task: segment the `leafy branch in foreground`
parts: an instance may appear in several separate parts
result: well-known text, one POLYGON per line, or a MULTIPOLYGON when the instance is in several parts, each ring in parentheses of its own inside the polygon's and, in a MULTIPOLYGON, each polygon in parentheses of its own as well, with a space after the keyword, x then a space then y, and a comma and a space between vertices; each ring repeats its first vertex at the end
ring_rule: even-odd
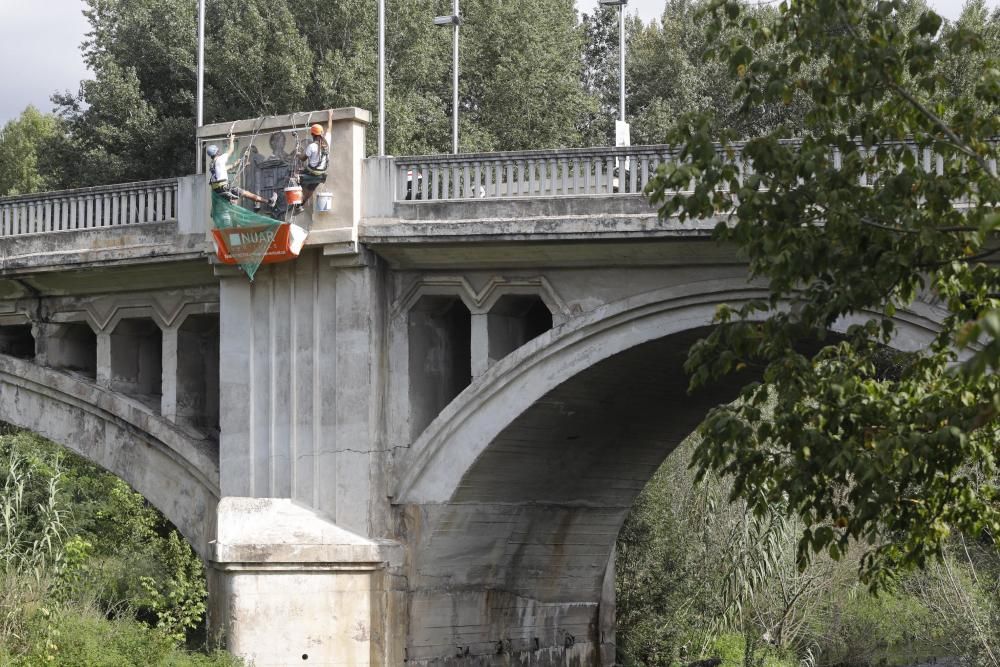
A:
POLYGON ((715 0, 708 9, 716 36, 735 24, 744 30, 711 52, 738 77, 734 92, 745 114, 762 105, 806 100, 805 135, 791 142, 787 125, 740 145, 730 136, 712 136, 707 114, 683 117, 670 139, 680 147, 674 164, 662 166, 646 190, 662 217, 717 219, 716 239, 736 245, 746 256, 752 277, 769 286, 769 298, 735 308, 719 307, 716 329, 692 349, 688 362, 693 388, 747 366, 760 369, 761 381, 744 387, 740 401, 711 411, 693 462, 700 468, 734 475, 734 492, 759 512, 783 504, 805 521, 797 554, 801 566, 820 550, 840 558, 855 540, 869 546, 859 574, 875 590, 902 571, 940 557, 951 531, 996 535, 1000 525, 997 457, 1000 396, 1000 271, 990 262, 998 248, 1000 184, 996 171, 1000 125, 1000 65, 980 32, 961 25, 942 30, 942 20, 930 10, 911 17, 900 0, 797 0, 781 4, 775 21, 762 23, 734 0, 715 0), (955 91, 940 64, 971 55, 985 63, 971 85, 955 91), (768 399, 776 402, 773 419, 764 419, 761 408, 768 399))

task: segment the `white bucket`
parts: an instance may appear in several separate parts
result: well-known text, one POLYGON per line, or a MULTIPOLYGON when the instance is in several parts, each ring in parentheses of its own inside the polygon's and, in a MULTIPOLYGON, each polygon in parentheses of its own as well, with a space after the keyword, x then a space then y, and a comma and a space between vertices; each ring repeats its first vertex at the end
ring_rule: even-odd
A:
POLYGON ((317 192, 315 199, 315 212, 327 212, 331 210, 332 206, 332 193, 328 192, 317 192))

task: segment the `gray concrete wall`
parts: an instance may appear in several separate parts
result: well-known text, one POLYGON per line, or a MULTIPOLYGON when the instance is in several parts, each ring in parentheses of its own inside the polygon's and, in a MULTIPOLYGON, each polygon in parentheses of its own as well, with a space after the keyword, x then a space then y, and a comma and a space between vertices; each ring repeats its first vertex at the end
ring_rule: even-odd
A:
POLYGON ((384 470, 381 415, 384 354, 381 350, 379 281, 377 268, 370 266, 333 267, 319 251, 307 251, 295 262, 261 268, 252 284, 241 275, 221 279, 221 309, 220 356, 222 489, 225 496, 292 498, 329 515, 343 528, 367 536, 386 522, 384 486, 378 483, 384 470), (373 511, 373 504, 381 504, 380 511, 373 511))

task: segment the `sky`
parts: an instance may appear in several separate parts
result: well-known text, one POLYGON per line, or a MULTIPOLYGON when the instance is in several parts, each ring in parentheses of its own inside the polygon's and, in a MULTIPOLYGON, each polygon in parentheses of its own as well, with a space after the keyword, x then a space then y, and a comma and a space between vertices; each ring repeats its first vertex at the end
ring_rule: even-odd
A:
MULTIPOLYGON (((80 80, 88 76, 79 48, 88 29, 87 20, 82 16, 83 0, 0 0, 0 64, 0 122, 0 126, 18 115, 30 104, 43 111, 53 111, 49 97, 55 92, 77 92, 80 80)), ((647 22, 659 17, 665 4, 664 0, 630 0, 626 11, 631 14, 636 13, 647 22)), ((930 5, 947 18, 957 18, 964 0, 929 0, 930 5)), ((579 12, 592 12, 597 0, 576 0, 579 12)), ((990 7, 996 7, 1000 0, 987 0, 990 7)))

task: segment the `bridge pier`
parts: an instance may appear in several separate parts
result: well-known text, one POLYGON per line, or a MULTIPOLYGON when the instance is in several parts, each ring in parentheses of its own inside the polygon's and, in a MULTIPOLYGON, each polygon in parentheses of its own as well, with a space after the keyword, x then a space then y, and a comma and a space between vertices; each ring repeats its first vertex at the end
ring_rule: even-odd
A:
POLYGON ((258 667, 285 667, 296 664, 352 667, 397 664, 386 660, 386 637, 393 631, 386 623, 388 606, 392 604, 387 567, 401 565, 402 547, 392 542, 367 539, 341 528, 324 516, 289 499, 224 497, 219 504, 217 538, 213 546, 211 579, 214 585, 209 619, 230 650, 258 667))

